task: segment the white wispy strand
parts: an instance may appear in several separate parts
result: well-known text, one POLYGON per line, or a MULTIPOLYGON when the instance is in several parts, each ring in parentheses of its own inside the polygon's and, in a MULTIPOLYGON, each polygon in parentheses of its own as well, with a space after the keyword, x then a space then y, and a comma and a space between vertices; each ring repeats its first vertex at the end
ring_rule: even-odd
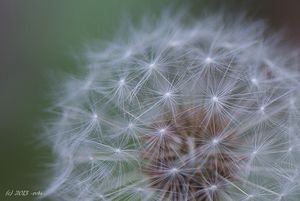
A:
MULTIPOLYGON (((299 51, 282 44, 281 36, 266 34, 266 25, 261 22, 251 22, 240 16, 228 18, 221 14, 202 18, 189 23, 181 16, 164 14, 155 24, 144 20, 139 28, 130 27, 127 31, 126 36, 106 45, 91 47, 86 54, 85 76, 74 79, 67 79, 60 90, 62 95, 55 101, 52 111, 57 117, 47 129, 47 135, 57 159, 54 165, 55 175, 45 194, 55 200, 64 201, 147 201, 172 200, 277 201, 298 201, 300 196, 300 74, 299 51), (218 174, 218 181, 214 182, 204 176, 205 185, 201 182, 195 187, 196 191, 191 194, 185 179, 195 170, 208 163, 215 154, 228 157, 232 164, 229 169, 235 174, 230 179, 218 174), (189 133, 189 127, 182 128, 179 126, 184 115, 196 116, 199 112, 203 114, 202 120, 194 118, 199 127, 204 126, 216 118, 225 123, 220 132, 215 125, 213 138, 206 133, 198 138, 191 136, 185 139, 178 135, 168 123, 172 122, 177 127, 189 133), (162 164, 149 164, 149 160, 155 160, 158 156, 165 157, 172 152, 178 161, 165 162, 162 164), (187 153, 183 154, 178 151, 184 140, 187 145, 187 153), (171 152, 163 152, 160 148, 167 144, 171 152), (145 174, 145 167, 155 172, 155 175, 145 174), (167 189, 156 187, 156 183, 171 187, 167 189), (238 142, 230 140, 233 132, 238 142), (179 181, 181 190, 175 189, 179 181), (195 143, 202 143, 199 148, 195 143)), ((222 165, 223 161, 214 161, 215 165, 222 165)))

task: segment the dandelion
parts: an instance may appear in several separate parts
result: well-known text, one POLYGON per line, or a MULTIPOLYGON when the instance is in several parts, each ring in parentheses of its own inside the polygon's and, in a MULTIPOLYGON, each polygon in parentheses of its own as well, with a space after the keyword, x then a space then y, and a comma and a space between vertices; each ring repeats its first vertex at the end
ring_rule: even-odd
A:
POLYGON ((127 37, 102 47, 89 50, 86 55, 85 76, 75 79, 66 81, 62 96, 55 100, 53 111, 57 116, 46 130, 57 158, 54 165, 55 175, 45 193, 55 200, 114 201, 249 201, 253 200, 268 201, 299 200, 300 186, 300 118, 300 80, 298 55, 299 51, 283 45, 280 35, 267 34, 266 25, 260 21, 251 22, 240 16, 233 19, 219 15, 207 17, 188 23, 181 17, 164 15, 157 23, 146 22, 140 28, 131 28, 127 37))

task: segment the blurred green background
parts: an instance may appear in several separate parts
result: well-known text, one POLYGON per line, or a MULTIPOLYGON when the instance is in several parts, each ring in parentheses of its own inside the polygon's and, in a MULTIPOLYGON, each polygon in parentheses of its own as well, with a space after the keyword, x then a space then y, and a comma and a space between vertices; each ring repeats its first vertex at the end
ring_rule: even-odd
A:
POLYGON ((243 1, 233 0, 221 1, 193 0, 189 1, 179 0, 0 0, 0 191, 0 200, 35 200, 34 196, 18 197, 5 196, 6 190, 18 190, 43 191, 43 178, 51 176, 44 173, 47 168, 47 164, 51 161, 51 151, 46 147, 41 145, 39 141, 42 132, 41 124, 47 117, 45 110, 49 105, 49 94, 51 87, 51 73, 56 72, 73 72, 78 64, 74 56, 80 54, 85 44, 95 39, 105 41, 113 38, 114 33, 122 23, 123 16, 128 16, 136 22, 144 13, 159 16, 160 11, 167 7, 172 6, 178 7, 187 5, 191 8, 194 15, 201 14, 208 7, 226 7, 230 10, 248 9, 258 16, 262 16, 273 24, 287 26, 290 30, 290 37, 297 38, 300 29, 295 19, 299 19, 298 11, 299 5, 298 1, 289 0, 284 3, 285 7, 281 5, 283 1, 278 0, 270 1, 243 1))

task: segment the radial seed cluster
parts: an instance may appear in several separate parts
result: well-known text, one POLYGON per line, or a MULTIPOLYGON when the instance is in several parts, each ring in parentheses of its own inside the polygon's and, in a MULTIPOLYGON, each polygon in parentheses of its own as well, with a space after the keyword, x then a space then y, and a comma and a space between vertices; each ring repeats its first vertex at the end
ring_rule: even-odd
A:
POLYGON ((203 17, 192 22, 179 16, 165 15, 154 23, 144 20, 141 26, 120 31, 120 37, 113 42, 103 45, 90 45, 85 55, 84 74, 75 78, 66 78, 51 110, 55 116, 47 130, 47 136, 56 156, 56 162, 53 166, 55 174, 45 194, 50 196, 53 200, 66 201, 298 201, 300 197, 300 74, 299 51, 284 44, 279 34, 273 35, 267 34, 264 22, 249 22, 242 17, 228 18, 222 15, 203 17))

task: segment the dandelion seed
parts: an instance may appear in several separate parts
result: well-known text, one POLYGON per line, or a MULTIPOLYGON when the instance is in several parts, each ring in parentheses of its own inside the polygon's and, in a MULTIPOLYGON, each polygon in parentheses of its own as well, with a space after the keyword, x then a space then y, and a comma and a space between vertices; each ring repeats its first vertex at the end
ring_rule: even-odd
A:
POLYGON ((135 125, 133 123, 129 123, 128 125, 128 129, 133 129, 135 125))
POLYGON ((215 185, 211 185, 209 188, 209 190, 213 191, 217 190, 217 186, 215 185))
POLYGON ((169 98, 171 95, 171 93, 169 92, 165 93, 164 96, 165 98, 169 98))
POLYGON ((215 96, 213 96, 212 99, 213 102, 218 102, 219 100, 219 98, 215 96))
POLYGON ((258 85, 258 80, 256 78, 252 78, 251 81, 254 85, 258 85))
POLYGON ((163 135, 166 133, 166 129, 164 128, 163 128, 159 130, 159 132, 162 136, 163 135))
POLYGON ((177 168, 173 168, 169 171, 173 174, 175 174, 179 171, 178 170, 177 168))
POLYGON ((209 57, 206 57, 205 60, 206 65, 207 64, 211 64, 213 61, 213 59, 209 57))
POLYGON ((98 115, 96 114, 94 114, 92 115, 93 119, 98 119, 98 115))
POLYGON ((219 139, 215 138, 212 140, 212 144, 215 145, 217 145, 219 143, 219 139))
POLYGON ((155 68, 156 66, 156 64, 155 63, 151 63, 150 62, 149 67, 151 70, 155 68))
POLYGON ((121 87, 125 85, 125 79, 121 79, 119 82, 119 86, 121 87))
POLYGON ((264 112, 265 108, 264 106, 261 106, 260 109, 261 112, 264 112))
POLYGON ((115 148, 115 153, 119 154, 119 153, 123 152, 118 148, 116 150, 115 148))

